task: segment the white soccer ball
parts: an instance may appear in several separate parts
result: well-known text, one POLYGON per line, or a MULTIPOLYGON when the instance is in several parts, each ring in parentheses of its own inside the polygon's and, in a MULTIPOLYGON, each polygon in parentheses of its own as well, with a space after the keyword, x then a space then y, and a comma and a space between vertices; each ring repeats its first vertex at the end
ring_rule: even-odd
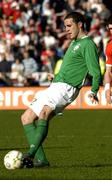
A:
POLYGON ((13 150, 9 152, 5 155, 4 160, 4 164, 6 168, 7 169, 11 169, 9 170, 16 169, 17 169, 21 167, 21 165, 22 153, 21 152, 16 150, 13 150))

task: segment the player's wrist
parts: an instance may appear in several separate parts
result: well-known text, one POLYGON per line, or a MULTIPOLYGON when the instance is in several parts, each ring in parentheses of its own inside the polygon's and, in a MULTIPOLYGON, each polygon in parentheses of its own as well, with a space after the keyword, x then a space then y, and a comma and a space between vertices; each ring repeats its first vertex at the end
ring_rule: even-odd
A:
POLYGON ((104 90, 106 91, 110 89, 110 83, 106 83, 105 86, 104 90))

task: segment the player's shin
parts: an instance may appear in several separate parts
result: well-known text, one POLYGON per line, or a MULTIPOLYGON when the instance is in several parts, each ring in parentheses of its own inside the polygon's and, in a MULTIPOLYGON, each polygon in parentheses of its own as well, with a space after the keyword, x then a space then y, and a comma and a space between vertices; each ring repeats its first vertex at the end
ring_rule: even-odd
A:
MULTIPOLYGON (((47 159, 42 145, 40 146, 39 147, 35 155, 35 160, 39 160, 43 162, 48 163, 48 160, 47 159)), ((36 121, 35 123, 36 129, 38 125, 38 121, 36 121)))
MULTIPOLYGON (((34 142, 34 139, 36 134, 36 130, 37 126, 33 123, 29 123, 31 124, 24 125, 23 128, 24 128, 25 134, 27 138, 29 144, 31 147, 34 142)), ((44 152, 44 150, 42 146, 39 146, 39 147, 35 155, 35 159, 38 160, 42 161, 43 162, 47 163, 48 161, 44 152)), ((39 122, 35 123, 38 124, 38 123, 39 122)))
POLYGON ((48 132, 48 121, 42 119, 38 121, 38 125, 37 126, 36 131, 32 144, 30 145, 30 149, 28 153, 29 153, 31 157, 34 157, 39 148, 42 144, 42 143, 46 137, 48 132))
POLYGON ((30 123, 30 124, 23 125, 24 131, 27 138, 29 144, 31 145, 33 142, 33 141, 35 134, 35 127, 34 123, 30 123))

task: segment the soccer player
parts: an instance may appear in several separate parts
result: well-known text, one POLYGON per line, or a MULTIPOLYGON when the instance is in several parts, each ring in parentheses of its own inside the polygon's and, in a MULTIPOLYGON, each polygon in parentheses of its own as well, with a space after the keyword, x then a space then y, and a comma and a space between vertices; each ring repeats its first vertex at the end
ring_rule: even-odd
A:
POLYGON ((77 98, 78 94, 84 83, 88 72, 92 75, 92 86, 91 91, 89 97, 94 104, 98 102, 97 94, 99 87, 101 78, 101 74, 99 65, 99 61, 97 52, 97 48, 95 44, 86 34, 84 29, 85 27, 85 20, 83 15, 77 12, 71 12, 65 17, 64 21, 65 29, 67 34, 71 40, 71 43, 66 52, 59 72, 55 77, 50 77, 53 79, 51 85, 46 89, 42 91, 38 92, 37 96, 32 102, 29 107, 24 113, 21 118, 24 129, 30 146, 29 151, 23 157, 23 167, 42 167, 49 166, 49 163, 45 155, 44 150, 42 145, 47 135, 50 120, 57 114, 63 111, 65 107, 75 100, 77 98))
POLYGON ((108 20, 107 23, 107 28, 110 34, 110 39, 108 43, 107 44, 105 53, 106 55, 106 70, 104 78, 105 88, 105 94, 107 103, 110 104, 112 103, 111 94, 111 89, 112 73, 112 15, 111 15, 108 20))

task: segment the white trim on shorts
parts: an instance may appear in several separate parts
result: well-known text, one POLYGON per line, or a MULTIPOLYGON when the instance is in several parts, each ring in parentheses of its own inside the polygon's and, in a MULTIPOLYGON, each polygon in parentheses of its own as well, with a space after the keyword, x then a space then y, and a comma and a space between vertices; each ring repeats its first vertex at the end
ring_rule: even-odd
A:
POLYGON ((76 88, 65 83, 59 82, 54 83, 54 82, 49 86, 51 87, 49 87, 44 90, 38 92, 36 97, 34 98, 32 102, 29 106, 36 114, 39 118, 39 115, 44 106, 47 105, 53 109, 51 110, 54 110, 56 114, 57 114, 63 111, 64 108, 75 100, 79 93, 80 89, 76 88))

